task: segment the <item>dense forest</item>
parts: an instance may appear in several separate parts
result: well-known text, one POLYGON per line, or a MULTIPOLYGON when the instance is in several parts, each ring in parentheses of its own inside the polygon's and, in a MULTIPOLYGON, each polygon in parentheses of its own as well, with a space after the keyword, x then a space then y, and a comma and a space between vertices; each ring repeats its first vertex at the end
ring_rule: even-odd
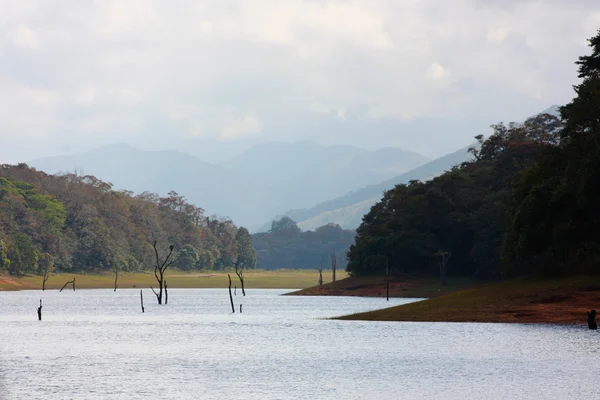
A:
POLYGON ((318 228, 313 231, 302 231, 290 217, 284 217, 273 222, 269 232, 255 234, 252 236, 258 261, 258 266, 262 269, 295 268, 330 268, 331 262, 331 255, 335 253, 338 268, 346 267, 346 258, 345 254, 349 247, 354 241, 355 232, 350 230, 343 230, 339 225, 329 224, 318 228))
POLYGON ((246 268, 254 268, 257 260, 248 229, 236 227, 230 220, 206 217, 202 209, 187 202, 184 197, 172 191, 165 197, 146 192, 134 196, 131 192, 113 190, 112 185, 91 176, 80 176, 75 174, 49 175, 24 165, 0 165, 0 270, 16 275, 35 273, 50 270, 76 272, 100 272, 110 270, 134 271, 151 268, 154 262, 152 244, 155 239, 163 248, 173 244, 177 254, 175 266, 183 270, 204 270, 228 268, 236 264, 246 268))
POLYGON ((383 274, 387 260, 392 271, 431 274, 486 277, 491 278, 533 274, 568 274, 600 272, 600 211, 598 207, 600 203, 600 31, 590 42, 592 55, 580 57, 577 63, 582 82, 575 87, 576 97, 568 104, 560 108, 560 118, 545 114, 528 119, 524 124, 494 125, 490 138, 476 137, 480 145, 470 149, 475 158, 428 182, 412 181, 389 190, 364 218, 357 232, 356 242, 348 252, 349 263, 347 269, 352 275, 383 274))

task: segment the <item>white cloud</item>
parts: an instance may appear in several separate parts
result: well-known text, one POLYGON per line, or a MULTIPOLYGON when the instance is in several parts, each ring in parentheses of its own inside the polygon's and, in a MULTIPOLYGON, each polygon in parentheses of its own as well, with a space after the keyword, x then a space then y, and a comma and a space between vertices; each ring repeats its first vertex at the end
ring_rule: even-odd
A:
MULTIPOLYGON (((336 137, 339 132, 323 132, 315 121, 308 130, 292 129, 293 122, 308 118, 344 120, 347 127, 358 121, 411 121, 424 118, 495 118, 501 110, 527 112, 569 99, 576 79, 574 60, 586 50, 586 41, 600 26, 600 3, 519 1, 357 0, 209 0, 179 0, 176 7, 169 0, 66 0, 51 2, 0 0, 0 52, 3 58, 0 74, 1 141, 10 135, 58 137, 64 134, 104 135, 106 140, 145 135, 149 132, 174 136, 205 136, 233 140, 243 137, 290 139, 336 137)), ((391 144, 374 129, 365 129, 362 139, 339 133, 340 140, 380 141, 382 146, 391 144)), ((395 145, 402 142, 401 132, 394 136, 395 145)))

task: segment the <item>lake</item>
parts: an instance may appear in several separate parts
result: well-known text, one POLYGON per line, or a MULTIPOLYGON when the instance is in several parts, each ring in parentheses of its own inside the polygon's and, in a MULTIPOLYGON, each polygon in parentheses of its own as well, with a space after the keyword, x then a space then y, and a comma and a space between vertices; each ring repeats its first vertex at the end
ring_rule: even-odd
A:
POLYGON ((0 399, 375 399, 558 399, 595 398, 600 391, 599 378, 600 334, 583 327, 540 325, 453 323, 395 323, 327 320, 323 318, 380 308, 411 301, 407 299, 332 297, 303 297, 279 296, 287 290, 248 290, 245 298, 239 291, 234 301, 243 303, 243 314, 231 314, 227 289, 170 289, 168 306, 158 306, 150 290, 144 290, 146 312, 141 314, 138 289, 120 289, 116 292, 104 290, 0 292, 0 399), (37 321, 36 309, 40 298, 44 299, 43 322, 37 321))

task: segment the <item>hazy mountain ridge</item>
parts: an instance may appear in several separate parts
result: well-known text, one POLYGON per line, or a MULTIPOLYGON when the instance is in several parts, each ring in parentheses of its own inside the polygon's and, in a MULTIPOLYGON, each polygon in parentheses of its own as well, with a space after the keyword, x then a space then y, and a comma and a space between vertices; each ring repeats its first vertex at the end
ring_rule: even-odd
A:
POLYGON ((231 217, 238 224, 255 228, 275 213, 283 213, 286 209, 312 204, 362 186, 367 182, 377 181, 382 177, 394 176, 394 171, 408 169, 412 166, 421 164, 427 160, 424 156, 401 149, 392 148, 370 151, 350 146, 323 146, 310 142, 287 143, 283 142, 268 142, 253 147, 225 162, 209 163, 187 153, 175 150, 146 151, 122 144, 105 146, 89 151, 63 156, 56 156, 36 159, 29 162, 31 166, 49 173, 72 172, 93 175, 112 184, 118 189, 127 189, 137 193, 148 191, 164 195, 173 189, 191 202, 205 209, 207 214, 231 217))
MULTIPOLYGON (((362 215, 366 214, 375 203, 380 200, 385 190, 389 190, 398 184, 405 184, 413 180, 427 180, 439 175, 455 166, 472 159, 472 155, 468 152, 469 148, 478 144, 472 144, 422 165, 414 169, 374 185, 370 185, 358 190, 349 192, 344 195, 318 204, 310 208, 290 210, 284 214, 297 222, 299 227, 306 230, 311 230, 328 223, 335 223, 340 225, 345 229, 356 229, 362 220, 362 215)), ((558 105, 553 105, 537 114, 548 114, 560 116, 558 105)), ((265 224, 261 229, 269 225, 265 224)))
POLYGON ((360 223, 364 214, 369 211, 371 206, 380 200, 384 191, 392 188, 398 184, 407 183, 411 180, 425 180, 440 174, 456 165, 469 160, 472 156, 467 150, 472 146, 467 146, 447 155, 434 160, 412 170, 374 185, 370 185, 358 190, 350 192, 344 195, 322 203, 308 209, 291 210, 285 214, 297 222, 302 229, 313 229, 327 223, 337 223, 345 229, 355 229, 360 223))
POLYGON ((351 146, 322 146, 313 142, 303 141, 294 143, 280 142, 271 142, 260 144, 226 162, 219 164, 235 171, 241 172, 268 183, 272 187, 278 189, 280 201, 290 207, 317 203, 375 181, 387 178, 411 169, 428 161, 426 157, 416 153, 396 148, 386 148, 374 151, 370 151, 351 146))

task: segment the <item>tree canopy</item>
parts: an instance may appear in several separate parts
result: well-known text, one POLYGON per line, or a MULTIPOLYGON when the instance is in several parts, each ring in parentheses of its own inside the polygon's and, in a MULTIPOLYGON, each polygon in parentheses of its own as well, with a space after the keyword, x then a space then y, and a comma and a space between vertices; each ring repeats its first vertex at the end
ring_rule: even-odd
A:
POLYGON ((306 268, 319 268, 324 259, 329 260, 330 253, 335 252, 340 255, 338 263, 340 267, 345 266, 345 253, 354 239, 355 232, 342 229, 338 224, 329 224, 312 231, 303 232, 290 217, 283 217, 279 220, 272 223, 273 228, 268 233, 257 233, 252 236, 257 258, 257 266, 262 269, 270 269, 291 268, 295 269, 306 268))
MULTIPOLYGON (((205 217, 203 209, 192 204, 174 191, 163 197, 147 192, 136 195, 127 191, 117 191, 109 184, 89 175, 83 176, 75 174, 49 175, 24 165, 0 165, 0 270, 16 274, 38 273, 47 268, 62 271, 101 272, 116 269, 128 271, 150 268, 153 254, 151 244, 155 239, 175 245, 177 267, 187 270, 232 268, 239 253, 236 238, 239 230, 229 219, 205 217)), ((245 248, 245 257, 251 257, 251 251, 245 248)))
POLYGON ((578 63, 582 83, 575 87, 576 96, 571 102, 560 109, 561 118, 546 114, 530 118, 524 124, 492 125, 493 133, 488 139, 478 135, 479 145, 470 150, 475 158, 428 182, 414 181, 407 185, 399 185, 385 193, 381 201, 374 205, 357 230, 356 242, 348 252, 349 263, 347 269, 352 275, 382 274, 387 259, 392 271, 439 274, 436 256, 441 251, 451 253, 448 274, 490 277, 497 277, 527 274, 562 274, 600 271, 600 234, 597 229, 600 215, 597 205, 600 199, 600 59, 600 32, 590 40, 593 55, 580 57, 578 63))

